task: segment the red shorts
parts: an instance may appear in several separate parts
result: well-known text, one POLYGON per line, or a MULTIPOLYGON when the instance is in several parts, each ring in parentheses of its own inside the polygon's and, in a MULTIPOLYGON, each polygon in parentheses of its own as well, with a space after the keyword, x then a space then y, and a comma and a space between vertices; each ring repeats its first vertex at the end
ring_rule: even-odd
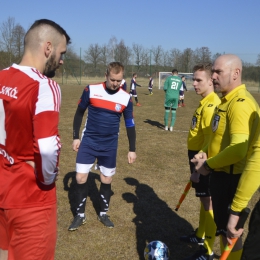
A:
POLYGON ((49 205, 49 206, 20 209, 0 209, 0 249, 8 250, 8 259, 11 260, 21 259, 32 260, 53 260, 54 258, 57 235, 57 204, 49 205))

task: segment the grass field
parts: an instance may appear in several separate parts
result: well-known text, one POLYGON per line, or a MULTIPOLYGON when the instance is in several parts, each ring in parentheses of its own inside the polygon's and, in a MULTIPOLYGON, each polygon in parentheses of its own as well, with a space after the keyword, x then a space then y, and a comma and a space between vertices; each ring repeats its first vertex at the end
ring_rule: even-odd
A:
MULTIPOLYGON (((113 179, 112 186, 113 194, 111 201, 109 214, 115 225, 114 229, 105 228, 97 219, 97 212, 99 211, 98 192, 100 184, 99 173, 94 170, 90 173, 88 181, 89 191, 86 209, 87 223, 74 232, 70 232, 67 230, 73 218, 72 211, 75 207, 73 200, 75 177, 75 163, 76 153, 72 151, 72 123, 78 100, 81 95, 84 85, 73 84, 61 85, 62 93, 62 104, 59 129, 63 146, 60 159, 61 174, 57 184, 58 208, 58 239, 55 260, 64 260, 105 259, 110 260, 118 259, 127 260, 134 260, 143 259, 143 253, 146 243, 155 240, 161 240, 169 247, 171 260, 179 260, 190 255, 198 249, 196 245, 188 245, 179 241, 179 237, 190 232, 198 226, 199 202, 191 189, 177 213, 174 209, 190 176, 187 155, 186 141, 192 115, 200 99, 188 85, 189 91, 185 93, 185 106, 177 110, 177 117, 173 132, 164 131, 163 127, 164 105, 164 92, 155 87, 153 96, 149 96, 147 87, 148 79, 137 79, 137 83, 144 85, 138 91, 138 97, 142 107, 134 107, 134 113, 137 137, 137 161, 130 166, 127 162, 128 143, 123 118, 121 124, 117 162, 117 172, 113 179)), ((259 197, 258 192, 249 204, 251 208, 259 197)), ((215 251, 219 256, 218 237, 215 244, 215 251)), ((260 95, 256 91, 253 96, 260 102, 260 95)), ((97 83, 104 79, 96 79, 97 83)), ((93 83, 92 79, 85 83, 93 83)))

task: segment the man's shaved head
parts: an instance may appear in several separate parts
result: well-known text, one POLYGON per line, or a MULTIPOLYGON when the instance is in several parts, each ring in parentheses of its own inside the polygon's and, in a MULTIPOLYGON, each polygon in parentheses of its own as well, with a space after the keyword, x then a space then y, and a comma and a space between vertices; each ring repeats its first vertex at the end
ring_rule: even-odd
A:
POLYGON ((28 31, 25 36, 24 41, 25 51, 28 47, 31 50, 37 50, 42 43, 46 41, 48 41, 52 42, 54 46, 60 41, 61 37, 65 36, 66 40, 66 43, 69 44, 70 42, 70 38, 69 36, 64 29, 54 22, 50 20, 46 19, 41 19, 36 21, 35 21, 28 31))

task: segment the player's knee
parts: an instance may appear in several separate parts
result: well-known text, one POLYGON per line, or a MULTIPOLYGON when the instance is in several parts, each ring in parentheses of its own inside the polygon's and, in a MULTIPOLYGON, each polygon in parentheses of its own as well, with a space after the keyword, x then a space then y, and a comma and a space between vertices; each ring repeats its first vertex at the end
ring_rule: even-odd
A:
POLYGON ((101 173, 100 176, 101 182, 105 184, 111 184, 112 180, 112 176, 106 176, 101 173))
POLYGON ((88 177, 88 174, 78 173, 76 175, 76 180, 78 184, 82 184, 86 182, 88 177))

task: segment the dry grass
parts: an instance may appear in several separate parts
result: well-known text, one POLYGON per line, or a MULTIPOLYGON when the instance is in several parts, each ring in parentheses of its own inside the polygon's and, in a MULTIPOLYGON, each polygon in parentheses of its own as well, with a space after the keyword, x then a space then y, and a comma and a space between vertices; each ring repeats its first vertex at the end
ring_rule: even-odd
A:
MULTIPOLYGON (((139 79, 138 83, 144 86, 138 89, 138 97, 142 107, 134 107, 134 112, 137 136, 137 160, 132 166, 127 163, 128 142, 123 120, 119 137, 119 144, 117 160, 117 172, 113 179, 112 188, 113 192, 109 214, 115 225, 114 229, 105 228, 97 219, 97 213, 99 209, 98 198, 98 192, 100 181, 98 172, 93 170, 89 177, 88 184, 90 188, 86 207, 87 223, 76 231, 71 233, 67 230, 73 218, 72 212, 74 208, 73 201, 73 185, 75 181, 75 161, 76 153, 71 150, 72 136, 72 123, 78 100, 85 85, 62 85, 62 106, 60 120, 60 134, 63 145, 60 162, 61 175, 57 185, 58 207, 58 239, 55 260, 62 260, 104 259, 111 260, 117 259, 132 260, 143 259, 143 251, 146 243, 155 240, 160 240, 166 243, 170 250, 170 260, 178 260, 193 253, 198 247, 185 244, 179 241, 179 236, 187 234, 198 226, 199 201, 194 195, 194 190, 190 191, 178 212, 175 211, 176 205, 189 178, 189 170, 186 145, 187 133, 193 112, 197 105, 200 98, 194 91, 185 92, 185 99, 186 107, 178 109, 176 123, 173 132, 167 132, 163 130, 164 102, 164 92, 155 87, 153 96, 149 96, 147 87, 148 79, 139 79)), ((256 194, 251 202, 250 207, 255 203, 260 195, 256 194)), ((219 255, 218 237, 215 244, 215 250, 219 255)), ((256 100, 260 101, 260 94, 255 93, 256 100)), ((97 82, 104 79, 96 79, 97 82)))

